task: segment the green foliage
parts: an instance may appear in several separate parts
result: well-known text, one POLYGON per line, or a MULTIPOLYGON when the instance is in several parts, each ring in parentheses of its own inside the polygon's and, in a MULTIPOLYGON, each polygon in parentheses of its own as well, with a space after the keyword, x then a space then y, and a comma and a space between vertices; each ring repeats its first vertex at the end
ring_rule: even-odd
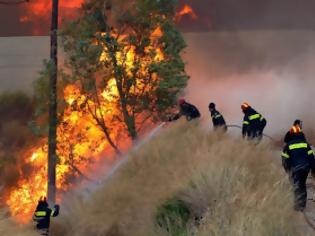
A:
MULTIPOLYGON (((9 92, 4 92, 0 94, 0 148, 0 180, 4 188, 13 186, 18 181, 20 173, 17 167, 18 165, 22 166, 24 161, 21 156, 21 150, 34 142, 34 137, 27 124, 32 120, 34 109, 34 102, 32 97, 25 93, 20 91, 11 91, 9 92)), ((4 194, 3 190, 2 194, 4 194)))
POLYGON ((42 115, 48 112, 49 91, 49 79, 51 71, 51 66, 49 62, 50 61, 44 60, 44 69, 40 72, 39 77, 38 79, 33 82, 34 94, 34 96, 36 104, 35 116, 37 117, 42 115))
POLYGON ((33 98, 26 94, 20 91, 14 91, 12 92, 4 92, 0 94, 0 114, 1 112, 0 121, 0 145, 4 145, 5 150, 12 149, 19 147, 23 147, 28 141, 28 137, 30 136, 28 127, 27 126, 32 118, 34 109, 34 105, 33 98))
MULTIPOLYGON (((34 97, 35 108, 33 114, 33 119, 29 123, 29 127, 36 136, 46 136, 48 132, 48 122, 49 100, 49 83, 51 74, 53 71, 53 66, 50 61, 44 59, 43 63, 44 67, 42 71, 40 71, 39 76, 33 83, 34 97)), ((64 81, 58 81, 57 92, 58 94, 62 92, 64 85, 65 81, 71 81, 72 78, 64 73, 61 69, 58 72, 58 76, 64 78, 64 81)), ((57 96, 58 108, 58 114, 61 116, 64 108, 64 101, 62 96, 57 96)))
POLYGON ((166 202, 163 206, 158 209, 158 212, 156 216, 156 222, 158 227, 163 229, 171 236, 175 236, 186 235, 187 224, 191 216, 190 211, 186 204, 182 201, 175 198, 166 202))
MULTIPOLYGON (((113 115, 113 120, 119 120, 123 122, 130 137, 135 138, 146 119, 138 119, 145 114, 152 121, 157 121, 163 118, 167 112, 176 105, 176 98, 182 89, 186 87, 189 78, 185 71, 185 65, 181 57, 181 52, 186 46, 183 38, 176 28, 174 22, 177 0, 162 0, 158 1, 146 0, 135 0, 117 7, 117 2, 113 3, 120 11, 113 25, 108 25, 106 12, 104 8, 104 0, 94 0, 83 6, 81 16, 76 20, 70 23, 62 32, 62 42, 68 58, 67 64, 71 72, 72 83, 79 84, 83 94, 95 103, 99 101, 103 104, 107 102, 99 95, 104 91, 110 91, 111 82, 113 78, 119 95, 111 95, 116 99, 110 101, 109 107, 117 107, 121 113, 113 115), (157 29, 163 33, 157 36, 152 36, 157 29), (157 59, 160 54, 163 54, 163 58, 157 59), (130 60, 130 52, 134 54, 130 60)), ((111 122, 107 120, 107 125, 111 127, 111 122)), ((97 118, 103 121, 103 116, 97 118)))
POLYGON ((1 113, 0 122, 0 126, 9 121, 16 120, 17 120, 22 123, 27 123, 27 119, 32 115, 33 107, 33 102, 31 97, 24 93, 20 91, 16 91, 12 92, 5 92, 1 94, 0 95, 0 115, 1 113))
POLYGON ((29 143, 30 131, 27 124, 31 121, 34 109, 34 105, 33 98, 23 92, 19 91, 14 91, 12 92, 4 92, 0 94, 0 111, 1 115, 0 120, 0 149, 4 149, 6 151, 14 150, 22 147, 29 143))

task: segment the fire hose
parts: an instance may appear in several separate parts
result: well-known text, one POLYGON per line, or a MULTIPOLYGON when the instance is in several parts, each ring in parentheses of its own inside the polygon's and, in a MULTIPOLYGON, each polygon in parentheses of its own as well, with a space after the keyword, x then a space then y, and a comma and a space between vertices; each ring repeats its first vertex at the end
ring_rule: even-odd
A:
MULTIPOLYGON (((163 122, 160 124, 155 128, 147 135, 145 139, 144 139, 135 146, 134 145, 133 150, 137 150, 149 141, 155 136, 156 136, 161 129, 166 125, 166 122, 163 122)), ((110 172, 106 175, 106 179, 107 179, 113 175, 117 170, 118 169, 127 162, 128 158, 128 155, 122 159, 119 163, 112 168, 110 172)), ((242 127, 238 125, 227 125, 228 128, 237 128, 242 129, 242 127)), ((272 137, 266 134, 263 134, 263 136, 268 138, 273 141, 275 141, 272 137)), ((100 183, 100 181, 97 182, 100 183)))
MULTIPOLYGON (((242 127, 238 125, 227 125, 228 128, 235 128, 242 129, 242 127)), ((271 141, 276 142, 276 140, 270 136, 266 134, 263 134, 263 136, 270 139, 271 141)))
MULTIPOLYGON (((153 137, 157 135, 157 134, 163 127, 166 123, 167 122, 163 122, 156 127, 141 141, 132 148, 133 151, 137 150, 143 146, 145 144, 150 141, 153 137)), ((107 181, 113 176, 115 172, 129 160, 129 156, 127 153, 127 155, 123 157, 123 159, 118 162, 109 172, 110 173, 106 174, 105 179, 103 180, 107 181)), ((85 178, 91 182, 93 182, 97 185, 99 185, 103 183, 103 182, 99 180, 95 180, 91 178, 85 178)))
MULTIPOLYGON (((84 179, 90 182, 95 184, 89 186, 88 192, 100 185, 105 184, 115 173, 120 167, 126 164, 126 163, 129 159, 129 155, 127 154, 117 163, 111 169, 105 176, 105 178, 101 180, 98 179, 98 180, 87 176, 84 174, 78 169, 75 170, 80 174, 80 175, 84 177, 84 179)), ((151 131, 146 137, 133 147, 131 151, 136 151, 153 138, 154 138, 163 127, 166 123, 167 122, 163 122, 160 124, 151 131)))

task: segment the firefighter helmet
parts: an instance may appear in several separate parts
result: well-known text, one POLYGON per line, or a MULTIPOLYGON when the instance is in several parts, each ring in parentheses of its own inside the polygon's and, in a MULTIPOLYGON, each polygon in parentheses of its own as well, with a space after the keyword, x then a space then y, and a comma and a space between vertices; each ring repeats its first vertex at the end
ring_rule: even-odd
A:
POLYGON ((244 102, 241 106, 241 108, 243 111, 248 109, 249 107, 250 109, 250 105, 246 102, 244 102))
POLYGON ((290 133, 293 134, 297 134, 301 133, 302 130, 301 129, 299 126, 295 125, 296 126, 292 126, 290 130, 290 133))
POLYGON ((215 109, 216 106, 215 103, 210 103, 209 105, 209 109, 215 109))
POLYGON ((178 103, 180 105, 184 104, 186 101, 184 98, 179 98, 178 103))

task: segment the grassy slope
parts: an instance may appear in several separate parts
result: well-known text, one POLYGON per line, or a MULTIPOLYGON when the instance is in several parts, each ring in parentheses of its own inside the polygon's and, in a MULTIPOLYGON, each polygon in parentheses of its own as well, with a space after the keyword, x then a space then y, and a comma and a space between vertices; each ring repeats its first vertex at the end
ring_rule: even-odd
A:
POLYGON ((280 166, 279 160, 279 151, 274 151, 268 143, 256 146, 218 134, 205 134, 194 124, 178 124, 164 132, 135 153, 131 157, 127 163, 115 172, 111 179, 85 200, 77 194, 68 198, 63 208, 64 213, 53 226, 53 235, 77 236, 92 235, 134 236, 169 235, 155 224, 155 216, 159 207, 169 199, 176 197, 184 201, 194 215, 204 216, 201 224, 197 229, 190 221, 185 232, 181 235, 208 235, 297 235, 308 235, 302 230, 305 228, 300 217, 292 211, 292 198, 288 181, 280 166))
MULTIPOLYGON (((206 134, 195 124, 186 124, 180 123, 169 128, 131 155, 128 161, 115 172, 112 176, 87 198, 80 194, 69 194, 62 207, 62 214, 53 223, 51 235, 60 236, 84 236, 88 235, 121 236, 157 236, 174 235, 178 236, 191 235, 202 236, 215 235, 230 236, 252 235, 259 236, 280 235, 313 235, 305 231, 306 227, 301 217, 292 211, 292 197, 289 184, 279 162, 279 151, 275 150, 267 143, 256 146, 221 134, 206 134), (155 217, 159 208, 167 201, 175 197, 181 200, 190 208, 191 218, 183 231, 170 234, 156 224, 155 217), (204 216, 198 228, 193 223, 194 216, 204 216)), ((17 236, 31 236, 36 235, 32 230, 32 225, 17 227, 4 213, 0 213, 0 235, 17 236)))

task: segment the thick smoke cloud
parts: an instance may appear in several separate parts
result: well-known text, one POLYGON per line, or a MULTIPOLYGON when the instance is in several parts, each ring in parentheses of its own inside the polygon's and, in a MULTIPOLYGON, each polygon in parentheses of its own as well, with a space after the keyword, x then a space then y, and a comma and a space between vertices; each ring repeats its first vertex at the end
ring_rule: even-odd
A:
POLYGON ((205 120, 210 120, 207 108, 209 102, 213 101, 217 103, 219 109, 226 115, 228 123, 241 124, 242 120, 242 114, 240 108, 242 102, 247 101, 268 119, 267 132, 273 135, 282 133, 289 129, 294 119, 299 118, 304 120, 306 132, 310 134, 310 130, 313 128, 315 115, 314 111, 315 105, 313 101, 315 82, 313 78, 315 71, 314 66, 315 44, 313 40, 315 36, 315 32, 305 31, 253 31, 249 32, 232 32, 187 34, 186 38, 189 46, 186 53, 187 69, 192 78, 187 91, 187 98, 198 105, 201 109, 205 120))

